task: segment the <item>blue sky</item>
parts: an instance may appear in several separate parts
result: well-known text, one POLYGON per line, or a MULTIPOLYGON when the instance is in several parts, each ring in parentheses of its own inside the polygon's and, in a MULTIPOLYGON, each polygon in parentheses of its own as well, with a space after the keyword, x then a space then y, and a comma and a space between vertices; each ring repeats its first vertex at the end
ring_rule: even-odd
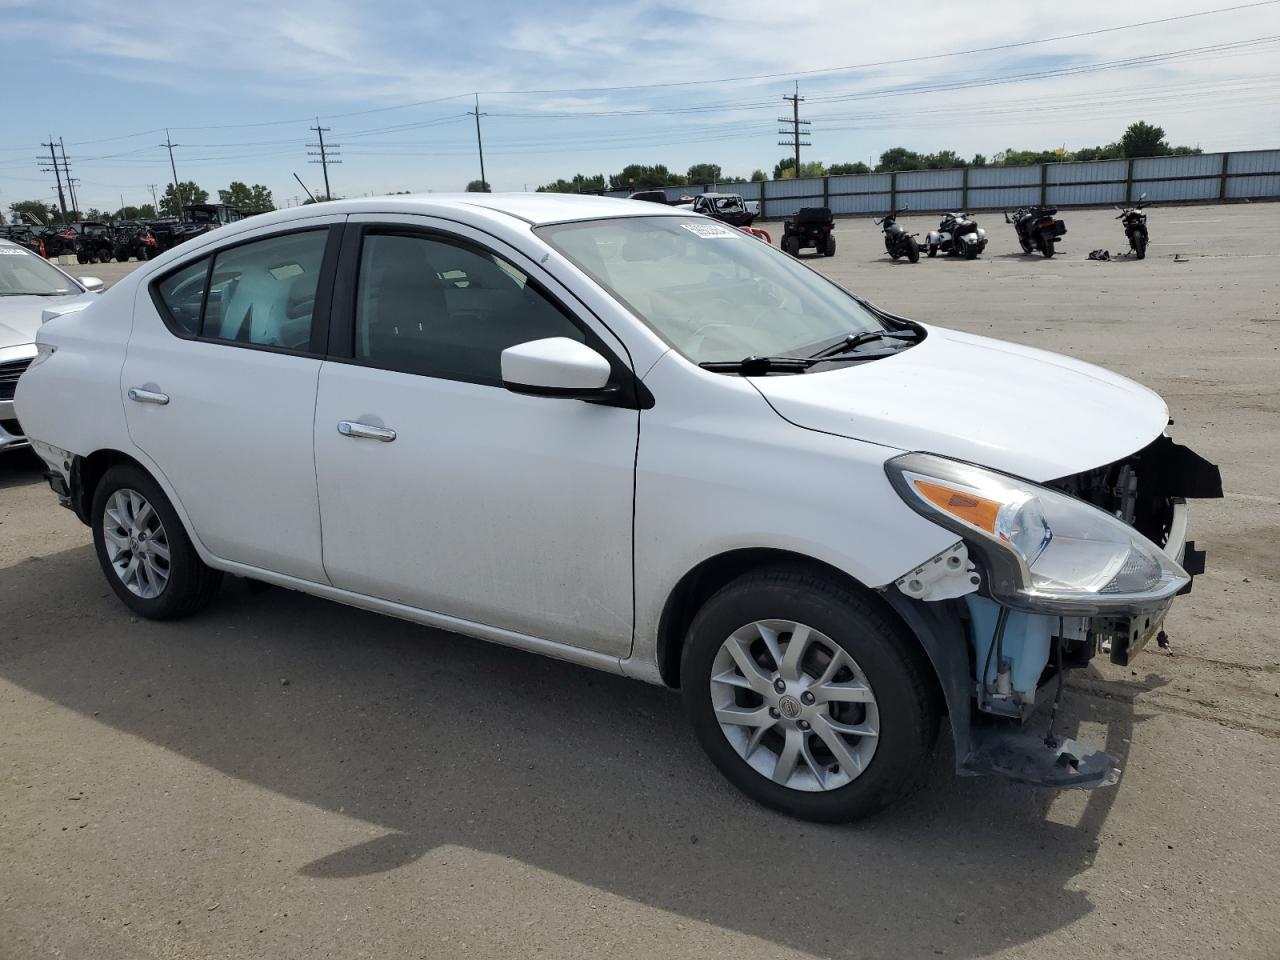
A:
POLYGON ((214 192, 234 179, 267 184, 281 206, 300 193, 293 171, 316 190, 321 171, 307 164, 308 127, 319 116, 344 161, 331 172, 334 195, 460 189, 478 175, 471 93, 481 91, 487 177, 497 190, 519 190, 577 172, 610 174, 629 162, 662 163, 676 171, 705 160, 743 177, 784 157, 774 121, 790 108, 781 99, 799 81, 814 140, 802 158, 834 162, 871 159, 892 145, 992 155, 1005 147, 1076 147, 1114 140, 1129 121, 1142 118, 1164 126, 1173 142, 1199 144, 1207 150, 1280 146, 1280 43, 1271 40, 1102 70, 1098 64, 1280 35, 1280 4, 988 53, 947 56, 958 51, 1063 35, 1228 6, 1229 0, 1139 0, 1122 5, 1091 0, 1055 5, 1018 2, 883 4, 779 4, 774 1, 605 4, 567 1, 443 3, 224 0, 176 4, 169 0, 0 0, 7 83, 0 115, 0 208, 21 199, 54 197, 52 177, 37 170, 36 154, 50 135, 65 139, 83 208, 143 202, 170 180, 164 128, 172 132, 179 176, 214 192))

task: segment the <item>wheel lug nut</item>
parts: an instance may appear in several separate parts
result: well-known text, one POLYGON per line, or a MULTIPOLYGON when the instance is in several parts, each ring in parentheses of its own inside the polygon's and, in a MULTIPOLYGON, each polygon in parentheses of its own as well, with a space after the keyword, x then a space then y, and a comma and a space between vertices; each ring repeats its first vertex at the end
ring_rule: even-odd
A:
POLYGON ((780 713, 778 709, 770 706, 769 710, 769 714, 771 718, 776 719, 780 719, 780 713))
POLYGON ((779 693, 784 693, 786 689, 786 685, 784 680, 778 677, 774 682, 774 690, 779 693))
POLYGON ((810 726, 809 722, 804 720, 800 720, 798 725, 801 730, 809 730, 810 726))
POLYGON ((801 696, 801 701, 806 705, 812 705, 815 701, 815 697, 811 692, 805 691, 801 696))

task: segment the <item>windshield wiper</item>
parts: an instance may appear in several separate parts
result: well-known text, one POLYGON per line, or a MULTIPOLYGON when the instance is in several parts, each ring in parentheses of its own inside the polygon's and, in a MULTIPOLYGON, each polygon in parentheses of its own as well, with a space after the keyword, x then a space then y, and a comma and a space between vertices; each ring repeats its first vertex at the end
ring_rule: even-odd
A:
POLYGON ((836 343, 825 348, 812 355, 809 359, 815 361, 829 358, 853 351, 863 345, 885 339, 919 339, 919 333, 913 329, 899 331, 865 331, 849 335, 836 343))
POLYGON ((702 368, 713 372, 736 373, 745 376, 756 376, 780 372, 803 372, 818 361, 811 358, 780 356, 753 356, 735 361, 708 361, 698 364, 702 368))

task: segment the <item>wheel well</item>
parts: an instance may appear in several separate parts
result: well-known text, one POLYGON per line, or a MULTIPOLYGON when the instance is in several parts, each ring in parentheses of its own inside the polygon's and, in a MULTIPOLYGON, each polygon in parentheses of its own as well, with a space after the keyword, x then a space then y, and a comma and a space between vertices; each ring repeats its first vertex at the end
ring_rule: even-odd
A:
POLYGON ((118 464, 126 464, 135 466, 144 472, 149 473, 141 463, 121 451, 105 449, 96 451, 88 456, 76 458, 72 465, 70 483, 73 509, 82 522, 90 524, 90 513, 96 488, 101 479, 108 469, 118 464))
MULTIPOLYGON (((657 644, 657 659, 663 681, 670 687, 679 687, 681 658, 688 629, 699 609, 718 591, 732 581, 756 569, 781 564, 797 564, 824 573, 873 598, 882 605, 886 615, 900 623, 905 633, 915 638, 915 632, 890 605, 882 600, 877 593, 838 568, 799 553, 771 548, 753 548, 732 551, 707 559, 684 575, 668 597, 659 622, 657 644)), ((936 679, 936 675, 931 668, 928 673, 936 679)), ((920 655, 925 653, 921 644, 920 655)))

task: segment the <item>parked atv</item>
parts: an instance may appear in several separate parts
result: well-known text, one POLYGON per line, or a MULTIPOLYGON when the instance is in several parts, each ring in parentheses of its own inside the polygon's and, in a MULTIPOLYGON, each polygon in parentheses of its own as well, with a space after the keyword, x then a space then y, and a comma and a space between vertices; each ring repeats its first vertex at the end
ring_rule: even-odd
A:
POLYGON ((75 253, 79 264, 106 262, 110 261, 114 253, 115 244, 110 227, 106 223, 94 222, 85 222, 78 225, 77 236, 75 242, 75 253))
MULTIPOLYGON (((895 262, 901 257, 905 257, 912 263, 918 263, 920 256, 919 242, 915 239, 918 234, 908 234, 903 227, 896 222, 900 211, 895 210, 881 219, 872 220, 877 225, 882 226, 886 251, 895 262)), ((903 211, 910 208, 904 206, 903 211)))
POLYGON ((1022 251, 1025 255, 1037 250, 1047 258, 1054 256, 1056 240, 1067 232, 1065 222, 1057 218, 1057 208, 1037 205, 1019 208, 1012 217, 1005 211, 1006 222, 1014 225, 1022 251))
POLYGON ((833 233, 834 227, 834 219, 828 207, 809 207, 799 209, 793 217, 784 220, 784 231, 781 240, 781 248, 785 252, 797 257, 802 248, 811 247, 816 249, 821 255, 829 257, 835 255, 836 243, 833 233))
POLYGON ((1142 202, 1147 195, 1144 191, 1140 196, 1136 206, 1121 208, 1121 214, 1115 218, 1122 221, 1131 250, 1137 259, 1144 259, 1149 238, 1147 224, 1147 215, 1143 211, 1144 206, 1142 202))
POLYGON ((141 261, 149 260, 156 255, 157 241, 149 226, 145 224, 131 223, 117 224, 115 232, 115 246, 113 252, 114 258, 119 262, 126 262, 133 257, 141 261))
POLYGON ((955 256, 962 256, 966 259, 973 259, 980 255, 987 245, 987 238, 984 229, 978 227, 975 220, 961 212, 943 214, 937 230, 931 231, 926 239, 928 257, 934 257, 940 252, 955 256))

